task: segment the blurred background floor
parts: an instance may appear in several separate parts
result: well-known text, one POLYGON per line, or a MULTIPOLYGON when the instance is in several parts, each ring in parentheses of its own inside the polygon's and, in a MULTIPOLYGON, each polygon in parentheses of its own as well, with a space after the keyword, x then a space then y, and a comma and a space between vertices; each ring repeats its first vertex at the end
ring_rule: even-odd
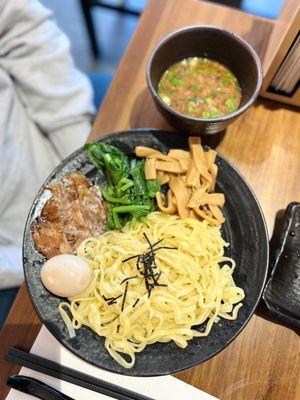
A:
MULTIPOLYGON (((92 11, 96 34, 100 49, 100 55, 98 60, 94 59, 90 50, 90 41, 87 32, 81 6, 80 0, 41 0, 43 4, 54 12, 55 18, 59 26, 67 35, 71 42, 71 48, 77 67, 86 72, 97 71, 101 72, 114 73, 135 29, 138 22, 138 17, 98 7, 94 7, 92 11)), ((280 11, 283 0, 207 0, 209 1, 232 7, 240 8, 247 12, 269 18, 276 18, 280 11)), ((128 0, 123 3, 130 9, 134 9, 142 12, 148 0, 128 0)), ((103 0, 114 5, 122 4, 122 0, 103 0)), ((185 0, 181 0, 184 7, 185 0)))
MULTIPOLYGON (((77 67, 86 72, 97 71, 112 73, 115 71, 123 54, 126 49, 138 22, 138 17, 117 12, 99 7, 94 7, 92 12, 100 50, 100 55, 99 60, 94 60, 90 48, 90 44, 81 7, 79 0, 40 0, 44 5, 52 10, 59 27, 64 31, 71 41, 71 50, 77 67)), ((148 0, 130 0, 125 3, 130 7, 142 11, 148 0)), ((118 4, 118 1, 109 0, 110 3, 118 4)))

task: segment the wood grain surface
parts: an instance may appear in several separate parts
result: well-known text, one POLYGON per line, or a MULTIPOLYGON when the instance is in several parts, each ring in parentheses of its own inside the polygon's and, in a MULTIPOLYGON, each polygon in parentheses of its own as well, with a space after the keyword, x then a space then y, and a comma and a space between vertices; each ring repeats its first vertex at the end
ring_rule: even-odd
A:
MULTIPOLYGON (((174 29, 184 25, 195 23, 210 23, 227 27, 246 38, 257 50, 263 61, 268 37, 272 30, 272 23, 262 19, 254 19, 237 11, 193 0, 150 0, 142 17, 137 30, 123 59, 109 91, 95 121, 90 140, 109 132, 139 127, 155 127, 163 129, 172 129, 162 118, 156 110, 146 87, 145 70, 147 59, 153 47, 162 36, 174 29)), ((300 398, 300 348, 299 333, 266 317, 262 310, 258 310, 244 330, 233 343, 212 359, 196 367, 175 376, 223 400, 296 400, 300 398)), ((207 138, 203 141, 216 148, 241 171, 256 193, 266 218, 270 236, 272 235, 276 214, 292 201, 300 201, 299 179, 300 163, 300 117, 295 109, 264 100, 258 100, 255 105, 227 129, 226 133, 207 138)), ((4 399, 7 391, 4 381, 11 373, 18 371, 17 367, 4 362, 3 356, 10 345, 16 345, 29 350, 40 327, 40 322, 33 309, 24 285, 23 285, 0 336, 0 399, 4 399)))

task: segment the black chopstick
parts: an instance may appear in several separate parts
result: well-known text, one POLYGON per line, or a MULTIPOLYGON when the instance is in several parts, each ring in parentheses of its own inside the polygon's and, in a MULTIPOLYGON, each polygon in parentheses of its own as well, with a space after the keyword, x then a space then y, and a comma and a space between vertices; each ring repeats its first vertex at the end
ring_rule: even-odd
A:
POLYGON ((148 397, 129 390, 108 382, 83 373, 62 365, 58 363, 37 355, 23 351, 12 346, 5 355, 5 359, 10 362, 18 364, 53 377, 59 379, 66 381, 85 388, 120 400, 153 400, 148 397))
POLYGON ((7 386, 23 393, 25 393, 40 399, 49 400, 76 400, 70 397, 54 388, 41 381, 31 377, 20 375, 11 375, 7 380, 7 386))

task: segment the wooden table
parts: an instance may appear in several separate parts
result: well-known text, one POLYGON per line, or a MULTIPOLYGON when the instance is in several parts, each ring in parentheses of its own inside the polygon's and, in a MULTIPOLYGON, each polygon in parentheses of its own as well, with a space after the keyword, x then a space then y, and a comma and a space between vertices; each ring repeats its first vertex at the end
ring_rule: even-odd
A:
MULTIPOLYGON (((230 9, 192 0, 150 0, 103 104, 94 123, 90 140, 109 132, 139 127, 152 127, 171 129, 155 109, 146 86, 145 75, 146 62, 152 48, 162 36, 174 29, 187 24, 210 23, 227 27, 243 36, 255 47, 265 66, 268 61, 266 57, 266 43, 273 29, 272 22, 259 18, 254 19, 250 16, 230 9)), ((255 314, 239 337, 223 351, 212 359, 196 367, 175 376, 224 400, 245 400, 262 399, 295 400, 300 398, 300 364, 299 360, 300 346, 299 338, 294 331, 261 316, 255 314)), ((208 143, 215 147, 231 161, 241 171, 256 193, 264 211, 270 235, 273 230, 277 211, 285 208, 290 201, 300 201, 299 177, 300 165, 300 119, 296 109, 288 108, 269 101, 259 100, 254 106, 229 128, 224 136, 207 138, 208 143)), ((5 362, 3 356, 10 345, 16 345, 29 350, 41 326, 40 322, 33 308, 23 284, 0 336, 0 349, 1 399, 5 397, 7 390, 3 380, 11 374, 18 371, 18 367, 5 362)))

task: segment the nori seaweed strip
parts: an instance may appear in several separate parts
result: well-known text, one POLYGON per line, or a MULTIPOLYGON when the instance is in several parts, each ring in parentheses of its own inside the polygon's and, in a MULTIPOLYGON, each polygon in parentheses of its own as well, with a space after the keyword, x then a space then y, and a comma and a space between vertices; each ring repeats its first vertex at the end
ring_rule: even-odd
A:
POLYGON ((136 342, 130 339, 127 339, 130 343, 138 345, 139 343, 140 345, 140 342, 136 342))
POLYGON ((120 294, 120 295, 116 297, 110 298, 106 300, 108 305, 111 305, 116 303, 116 300, 120 298, 121 296, 122 298, 122 294, 120 294))
POLYGON ((151 253, 153 252, 153 246, 150 241, 145 232, 143 232, 143 235, 148 243, 151 253))
POLYGON ((140 299, 138 298, 134 303, 132 306, 134 308, 136 306, 140 299))
POLYGON ((114 297, 108 298, 106 298, 103 294, 102 297, 103 297, 105 301, 109 301, 115 299, 114 297))
POLYGON ((143 265, 144 267, 144 271, 145 272, 141 273, 144 277, 145 281, 145 285, 148 292, 148 298, 150 297, 152 288, 148 279, 151 278, 155 280, 155 278, 153 278, 153 269, 151 264, 153 263, 154 259, 151 253, 149 252, 140 257, 142 258, 143 265), (150 272, 150 274, 148 273, 147 272, 148 269, 150 272))
POLYGON ((140 259, 140 254, 137 259, 136 266, 137 270, 140 271, 140 265, 139 267, 140 259))
POLYGON ((165 239, 162 239, 158 241, 152 245, 147 236, 144 232, 143 234, 147 241, 150 248, 150 252, 134 255, 122 260, 122 263, 126 262, 132 259, 142 256, 147 255, 152 253, 154 256, 154 252, 161 249, 172 249, 177 250, 177 248, 173 247, 163 246, 156 248, 154 247, 158 244, 160 243, 165 239))
POLYGON ((152 245, 150 241, 145 232, 143 232, 143 235, 148 243, 150 250, 152 247, 152 245))
POLYGON ((159 240, 153 244, 152 245, 153 248, 164 240, 165 239, 161 239, 159 240))
MULTIPOLYGON (((155 273, 155 269, 158 270, 156 263, 155 257, 155 253, 160 250, 163 249, 178 250, 174 247, 165 246, 155 247, 165 239, 159 240, 153 244, 150 241, 146 233, 143 231, 143 235, 147 242, 149 247, 149 251, 144 253, 131 256, 121 261, 124 262, 137 258, 136 265, 137 269, 143 277, 145 281, 145 286, 148 293, 148 298, 150 297, 152 289, 153 289, 157 286, 165 287, 169 285, 163 284, 159 284, 158 281, 161 275, 161 271, 155 273)), ((126 288, 123 296, 122 307, 122 311, 123 311, 128 284, 128 280, 133 279, 139 276, 132 276, 124 279, 121 283, 122 284, 126 281, 126 288)))
POLYGON ((117 316, 110 321, 104 324, 101 324, 102 327, 107 326, 109 324, 114 322, 114 321, 119 317, 117 316))
POLYGON ((123 280, 121 283, 121 285, 127 281, 133 279, 138 278, 137 274, 136 276, 128 277, 124 279, 123 280))
POLYGON ((166 246, 163 246, 159 247, 153 250, 155 251, 155 252, 162 249, 179 250, 178 249, 178 248, 166 246))
POLYGON ((123 296, 121 310, 123 313, 125 302, 126 297, 128 288, 128 282, 126 282, 126 285, 125 290, 123 296))
POLYGON ((149 274, 142 272, 139 273, 146 278, 152 278, 156 276, 159 276, 159 273, 149 274))
POLYGON ((119 333, 120 327, 119 323, 117 326, 117 333, 119 333))
MULTIPOLYGON (((150 248, 150 252, 146 253, 146 257, 148 256, 150 259, 150 264, 148 268, 151 274, 153 275, 153 268, 151 264, 154 263, 154 268, 158 269, 157 268, 155 261, 155 254, 153 250, 153 246, 150 241, 145 232, 143 232, 143 234, 148 243, 148 244, 150 248), (151 258, 149 257, 151 254, 151 258)), ((152 279, 155 281, 155 278, 152 279)), ((147 296, 150 297, 150 295, 147 296)), ((146 263, 145 264, 146 266, 146 263)))
POLYGON ((122 259, 122 263, 126 262, 132 259, 136 258, 140 256, 138 253, 137 255, 131 256, 123 260, 122 259))
MULTIPOLYGON (((153 263, 154 268, 157 269, 157 267, 155 259, 155 253, 153 247, 153 246, 150 241, 145 232, 143 233, 149 245, 150 249, 151 258, 151 262, 149 269, 150 273, 152 274, 152 278, 155 283, 157 282, 157 281, 153 275, 153 267, 151 265, 153 263)), ((151 295, 147 296, 150 297, 150 296, 151 295)))
POLYGON ((146 289, 148 293, 148 299, 150 297, 151 293, 150 285, 148 281, 148 278, 145 278, 145 283, 146 289))
POLYGON ((156 275, 158 275, 155 280, 153 284, 153 286, 157 286, 158 285, 158 281, 162 273, 161 271, 156 275))

